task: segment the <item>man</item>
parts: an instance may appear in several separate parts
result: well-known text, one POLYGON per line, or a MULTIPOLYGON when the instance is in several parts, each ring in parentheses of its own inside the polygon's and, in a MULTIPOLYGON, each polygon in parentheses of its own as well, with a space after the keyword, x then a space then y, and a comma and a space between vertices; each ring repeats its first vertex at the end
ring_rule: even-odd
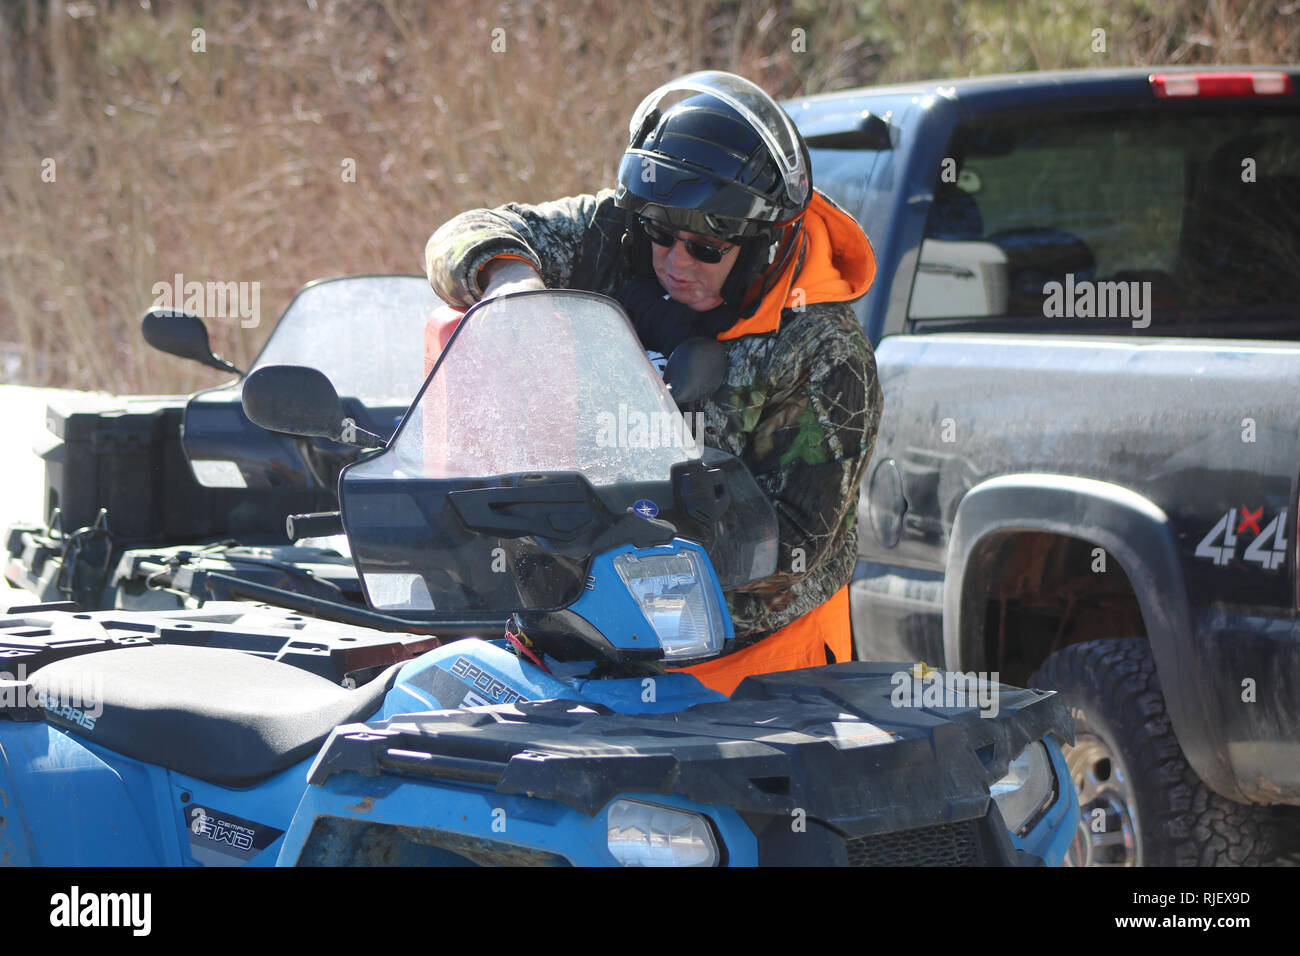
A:
POLYGON ((857 559, 856 494, 872 449, 882 404, 872 351, 849 304, 867 291, 876 269, 870 245, 856 222, 811 186, 807 147, 784 111, 758 87, 732 74, 706 71, 671 82, 647 96, 634 115, 615 190, 529 206, 516 204, 464 213, 441 226, 426 246, 426 269, 435 291, 448 302, 466 306, 481 298, 541 287, 592 290, 619 298, 647 350, 666 356, 687 337, 707 336, 727 343, 728 371, 725 384, 702 406, 706 443, 744 460, 777 512, 780 537, 777 573, 726 595, 738 638, 722 657, 685 670, 727 695, 746 676, 851 659, 847 586, 857 559))

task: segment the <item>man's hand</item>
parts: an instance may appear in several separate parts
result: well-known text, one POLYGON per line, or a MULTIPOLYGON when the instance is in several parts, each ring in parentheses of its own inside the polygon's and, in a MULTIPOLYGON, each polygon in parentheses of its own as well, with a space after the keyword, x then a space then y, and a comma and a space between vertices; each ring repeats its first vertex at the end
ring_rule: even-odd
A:
POLYGON ((480 285, 484 289, 480 301, 510 293, 545 289, 546 287, 541 277, 531 264, 517 259, 500 258, 489 261, 480 272, 480 285))

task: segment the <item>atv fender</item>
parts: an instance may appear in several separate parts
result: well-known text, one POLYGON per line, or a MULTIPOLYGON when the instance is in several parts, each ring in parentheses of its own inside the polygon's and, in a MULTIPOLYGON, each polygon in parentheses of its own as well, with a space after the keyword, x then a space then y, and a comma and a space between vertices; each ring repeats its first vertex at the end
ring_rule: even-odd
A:
POLYGON ((146 773, 134 780, 130 768, 112 767, 75 738, 42 721, 18 722, 0 718, 0 865, 124 866, 158 866, 173 862, 156 840, 162 838, 141 820, 139 802, 149 803, 154 788, 146 773))

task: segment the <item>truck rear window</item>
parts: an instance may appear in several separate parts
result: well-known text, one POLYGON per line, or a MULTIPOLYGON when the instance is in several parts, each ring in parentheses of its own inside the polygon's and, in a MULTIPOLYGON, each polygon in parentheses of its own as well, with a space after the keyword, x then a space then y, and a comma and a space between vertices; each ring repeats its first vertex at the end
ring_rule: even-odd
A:
POLYGON ((973 124, 958 131, 940 171, 910 300, 909 317, 916 320, 973 319, 998 326, 1025 322, 1062 331, 1134 329, 1147 334, 1235 334, 1297 336, 1300 314, 1300 110, 1227 109, 1219 106, 1114 115, 1046 116, 973 124))

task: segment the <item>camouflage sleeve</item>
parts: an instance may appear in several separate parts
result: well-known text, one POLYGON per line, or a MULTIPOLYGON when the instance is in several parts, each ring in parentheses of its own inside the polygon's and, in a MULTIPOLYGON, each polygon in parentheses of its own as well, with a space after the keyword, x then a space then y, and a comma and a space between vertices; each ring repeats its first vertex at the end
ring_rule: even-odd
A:
POLYGON ((826 569, 827 562, 851 563, 857 555, 845 556, 857 516, 858 489, 873 448, 883 402, 872 351, 848 303, 809 305, 775 370, 767 395, 736 396, 752 429, 744 459, 778 513, 779 547, 777 573, 744 589, 754 596, 766 595, 767 613, 786 611, 791 618, 810 610, 826 598, 827 577, 841 577, 843 569, 826 569), (801 594, 807 581, 809 594, 801 594))
POLYGON ((598 196, 582 195, 534 205, 511 203, 492 209, 475 209, 458 215, 441 226, 428 241, 425 252, 426 273, 433 288, 444 301, 468 307, 480 298, 483 291, 478 281, 479 270, 491 259, 504 255, 522 258, 534 265, 549 288, 567 288, 586 230, 605 191, 598 196))

